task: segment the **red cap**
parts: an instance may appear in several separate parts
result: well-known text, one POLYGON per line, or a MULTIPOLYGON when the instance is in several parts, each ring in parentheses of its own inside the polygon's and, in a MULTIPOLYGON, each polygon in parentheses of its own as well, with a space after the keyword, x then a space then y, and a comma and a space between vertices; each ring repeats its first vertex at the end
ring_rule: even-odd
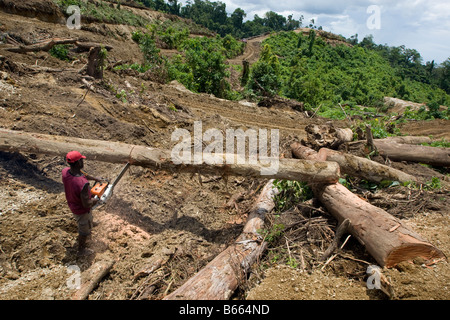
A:
POLYGON ((81 159, 85 159, 87 158, 77 151, 70 151, 66 156, 67 162, 70 163, 74 163, 79 160, 81 159))

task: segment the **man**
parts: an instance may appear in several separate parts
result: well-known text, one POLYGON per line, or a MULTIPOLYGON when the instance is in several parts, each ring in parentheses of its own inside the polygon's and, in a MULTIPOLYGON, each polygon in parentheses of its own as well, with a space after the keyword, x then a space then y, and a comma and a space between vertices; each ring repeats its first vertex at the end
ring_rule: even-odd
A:
POLYGON ((84 166, 83 159, 87 158, 77 151, 70 151, 66 156, 66 160, 70 167, 67 167, 62 170, 62 177, 67 203, 72 212, 74 217, 77 222, 79 235, 78 240, 78 256, 87 256, 94 252, 86 247, 86 243, 89 236, 90 236, 93 225, 93 218, 91 209, 98 201, 98 199, 92 198, 90 189, 89 180, 101 181, 101 179, 90 176, 81 171, 84 166))

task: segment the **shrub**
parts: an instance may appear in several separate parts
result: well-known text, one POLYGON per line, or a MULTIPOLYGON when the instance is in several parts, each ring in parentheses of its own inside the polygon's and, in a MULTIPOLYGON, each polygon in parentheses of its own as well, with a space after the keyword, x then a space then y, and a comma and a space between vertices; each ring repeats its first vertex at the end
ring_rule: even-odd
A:
POLYGON ((69 45, 59 44, 61 45, 56 45, 52 47, 49 51, 49 54, 52 55, 52 56, 64 61, 71 61, 71 60, 68 55, 69 53, 69 45))

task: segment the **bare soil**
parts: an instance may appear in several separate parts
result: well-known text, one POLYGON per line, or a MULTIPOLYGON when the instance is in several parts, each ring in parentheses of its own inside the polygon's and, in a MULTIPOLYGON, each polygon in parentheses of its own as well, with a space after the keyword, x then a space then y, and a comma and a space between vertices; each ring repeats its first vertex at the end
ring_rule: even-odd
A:
MULTIPOLYGON (((265 180, 256 181, 243 177, 215 177, 173 173, 133 166, 119 184, 111 201, 94 212, 95 225, 89 245, 96 253, 80 259, 76 255, 77 228, 65 200, 60 172, 65 166, 64 157, 0 152, 0 299, 70 299, 76 290, 70 285, 70 266, 78 266, 84 280, 96 261, 112 260, 116 263, 87 299, 120 300, 144 298, 158 300, 174 290, 226 248, 241 232, 250 208, 265 180), (141 272, 152 267, 158 259, 163 261, 150 275, 141 272)), ((5 50, 12 45, 0 44, 0 128, 76 137, 123 142, 169 149, 173 146, 171 135, 176 128, 192 129, 194 121, 201 120, 204 128, 280 129, 282 157, 290 157, 289 145, 306 137, 305 126, 312 123, 325 123, 327 119, 307 118, 304 112, 291 108, 289 104, 264 107, 245 101, 228 101, 205 94, 193 94, 176 82, 165 84, 150 81, 135 73, 106 70, 104 81, 93 81, 93 89, 83 98, 87 90, 78 71, 87 62, 85 53, 77 54, 73 63, 59 60, 44 52, 18 54, 5 50), (126 94, 125 99, 116 96, 122 89, 126 94)), ((284 237, 273 244, 236 295, 237 299, 387 299, 379 290, 367 290, 365 268, 374 262, 361 245, 351 238, 334 260, 324 267, 317 260, 333 239, 336 222, 319 204, 311 203, 313 210, 301 213, 298 208, 289 213, 268 216, 267 229, 278 223, 286 226, 307 216, 313 226, 306 232, 302 228, 285 230, 291 246, 286 247, 284 237), (287 256, 295 257, 296 265, 286 262, 287 256)), ((142 58, 139 48, 131 39, 132 26, 93 24, 85 30, 72 30, 48 20, 48 15, 24 16, 0 11, 0 32, 14 37, 17 41, 30 42, 51 38, 77 38, 114 46, 107 56, 109 64, 119 61, 139 62, 142 58)), ((380 190, 378 196, 367 199, 405 220, 418 232, 450 256, 449 190, 428 191, 401 187, 380 190)), ((383 271, 393 287, 396 299, 449 299, 450 272, 446 260, 427 267, 419 260, 383 271)), ((404 134, 429 135, 450 140, 449 122, 435 120, 410 124, 401 128, 404 134)), ((88 173, 113 179, 122 166, 85 159, 85 168, 88 173)), ((440 174, 432 168, 400 163, 406 171, 412 168, 428 178, 440 174)), ((251 40, 242 59, 255 59, 261 39, 251 40)), ((335 126, 345 126, 344 122, 334 121, 335 126)))

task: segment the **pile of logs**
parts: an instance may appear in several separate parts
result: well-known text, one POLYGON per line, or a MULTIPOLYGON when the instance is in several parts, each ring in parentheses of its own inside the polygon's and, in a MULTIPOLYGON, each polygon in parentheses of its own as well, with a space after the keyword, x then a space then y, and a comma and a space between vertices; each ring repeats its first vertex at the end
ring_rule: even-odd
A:
MULTIPOLYGON (((400 220, 392 216, 384 210, 374 206, 354 194, 340 183, 331 184, 313 184, 312 188, 315 195, 333 216, 341 223, 348 219, 349 224, 348 230, 367 250, 381 267, 392 267, 403 261, 412 260, 419 256, 427 260, 440 259, 445 257, 441 251, 425 240, 418 234, 410 229, 400 220)), ((343 154, 327 149, 318 152, 294 142, 292 146, 294 156, 303 159, 317 160, 330 157, 343 164, 342 168, 343 172, 366 178, 372 179, 371 171, 361 174, 367 170, 373 170, 373 181, 388 180, 394 180, 415 181, 402 172, 367 159, 343 154)))

